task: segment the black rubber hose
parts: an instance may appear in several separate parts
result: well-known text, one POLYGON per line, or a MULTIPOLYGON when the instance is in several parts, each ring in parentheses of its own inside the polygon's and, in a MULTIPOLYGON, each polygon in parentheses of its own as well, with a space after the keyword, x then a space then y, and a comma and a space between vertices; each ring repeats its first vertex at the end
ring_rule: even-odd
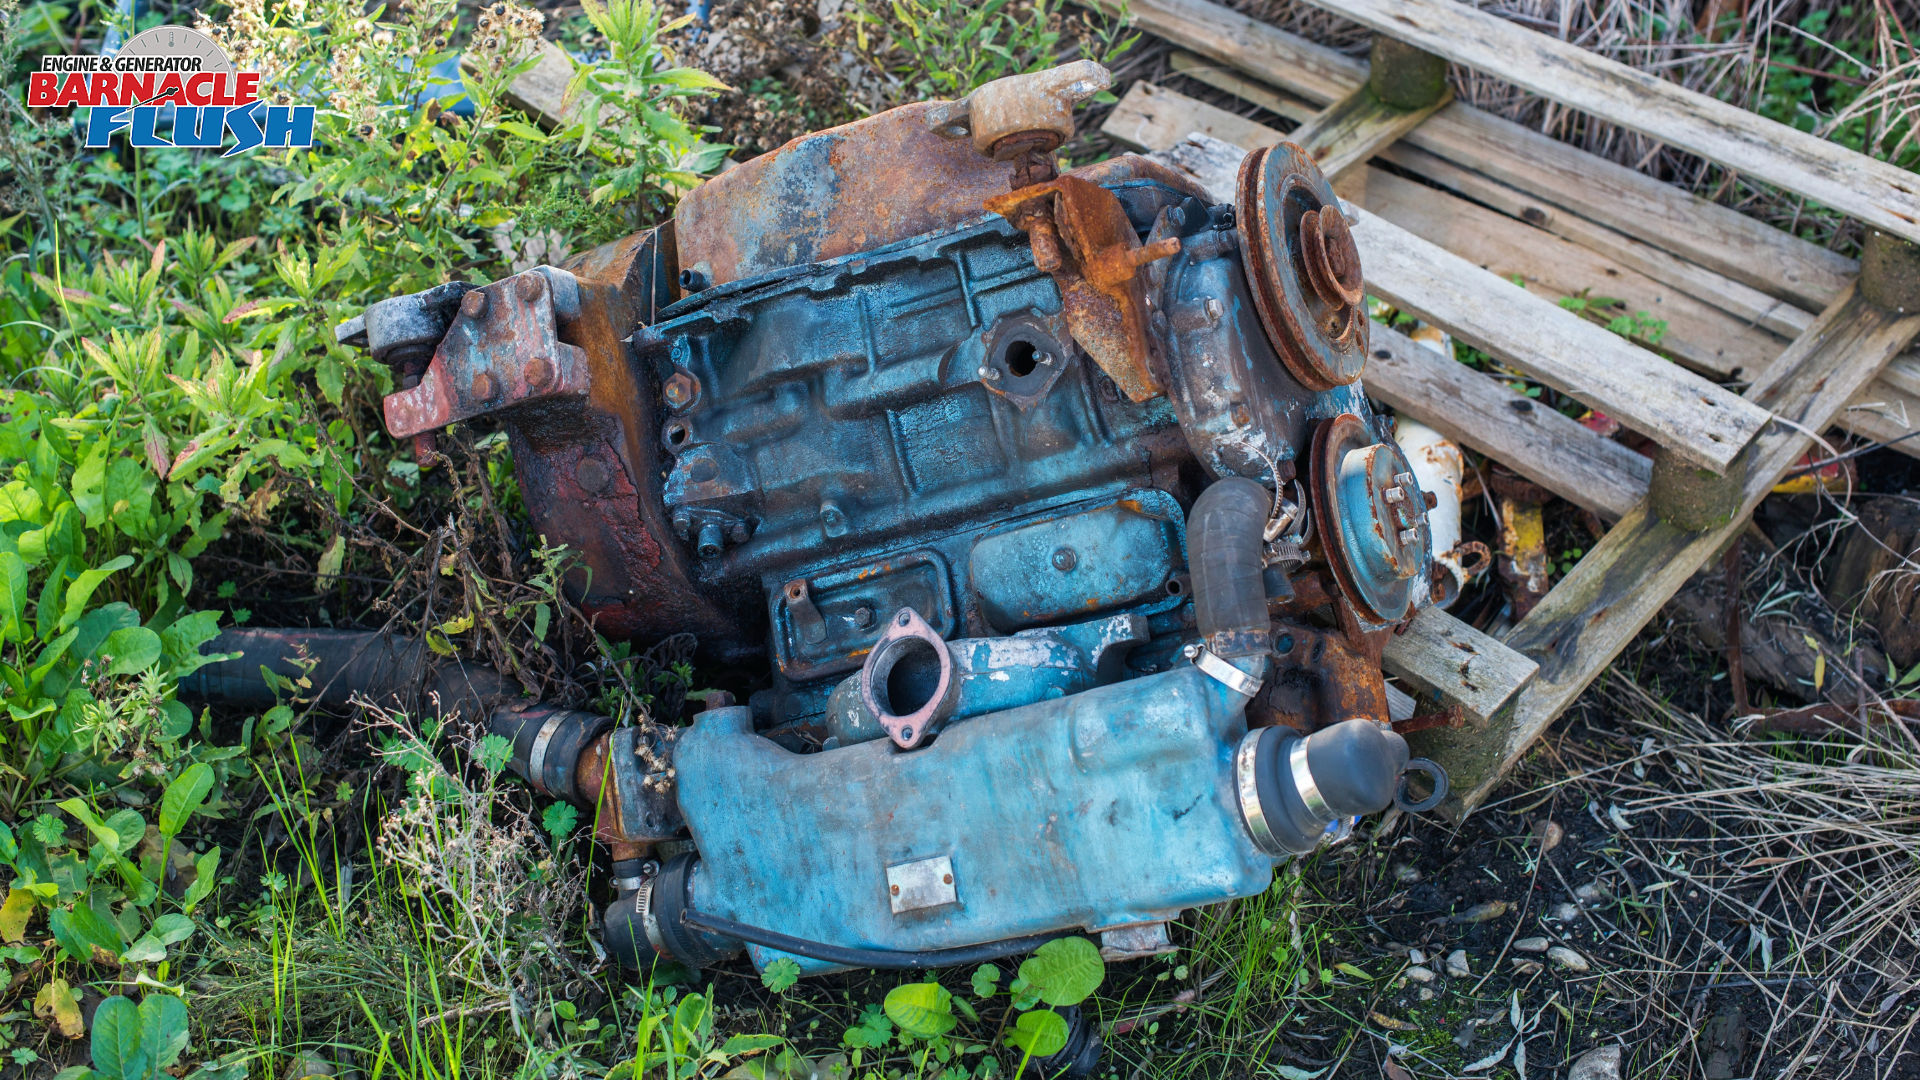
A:
POLYGON ((869 949, 836 946, 794 937, 686 908, 682 913, 682 921, 688 926, 710 933, 795 955, 850 967, 886 970, 923 970, 984 962, 1030 951, 1049 941, 1075 935, 1069 930, 955 948, 919 952, 869 949))
POLYGON ((418 711, 437 696, 441 713, 482 716, 497 704, 520 697, 520 688, 488 667, 435 657, 419 639, 398 638, 378 632, 280 628, 226 630, 204 648, 207 653, 241 653, 240 658, 208 664, 179 682, 182 693, 204 700, 222 700, 243 705, 271 705, 276 699, 274 688, 260 673, 263 666, 284 679, 308 678, 312 687, 298 692, 332 708, 346 706, 356 694, 383 706, 418 711), (303 656, 315 663, 309 672, 295 660, 303 656))
POLYGON ((1199 634, 1215 654, 1227 659, 1266 652, 1269 624, 1262 558, 1263 530, 1273 505, 1273 494, 1257 481, 1243 477, 1227 477, 1206 488, 1197 499, 1188 520, 1188 556, 1199 634))

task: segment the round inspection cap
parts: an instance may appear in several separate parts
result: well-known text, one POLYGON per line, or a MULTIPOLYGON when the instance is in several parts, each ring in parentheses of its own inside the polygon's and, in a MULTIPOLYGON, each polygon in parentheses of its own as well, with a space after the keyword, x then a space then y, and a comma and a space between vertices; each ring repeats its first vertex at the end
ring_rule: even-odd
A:
POLYGON ((1366 362, 1368 333, 1363 280, 1357 247, 1332 188, 1308 155, 1290 142, 1250 153, 1242 162, 1237 191, 1237 228, 1256 308, 1266 335, 1292 375, 1310 390, 1326 390, 1358 380, 1366 362))
POLYGON ((1342 414, 1322 423, 1315 432, 1310 466, 1315 522, 1339 587, 1364 618, 1381 626, 1409 618, 1430 594, 1432 569, 1431 534, 1424 500, 1414 480, 1411 466, 1395 442, 1376 442, 1368 423, 1353 414, 1342 414))

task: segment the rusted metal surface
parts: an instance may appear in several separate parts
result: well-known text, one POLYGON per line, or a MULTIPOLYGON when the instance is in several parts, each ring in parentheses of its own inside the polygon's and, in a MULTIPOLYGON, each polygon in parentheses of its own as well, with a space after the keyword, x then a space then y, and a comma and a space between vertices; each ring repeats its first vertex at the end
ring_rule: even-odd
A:
POLYGON ((1270 642, 1275 663, 1264 687, 1247 709, 1251 726, 1282 725, 1305 734, 1357 717, 1388 723, 1385 682, 1377 659, 1354 647, 1342 633, 1289 623, 1274 625, 1270 642))
POLYGON ((1256 308, 1270 340, 1295 378, 1311 389, 1324 390, 1358 380, 1367 358, 1367 322, 1358 252, 1331 187, 1308 156, 1291 142, 1249 153, 1242 163, 1238 179, 1237 222, 1256 308))
POLYGON ((871 249, 980 217, 985 199, 1008 191, 1015 164, 982 157, 966 140, 944 138, 928 128, 928 116, 948 103, 932 102, 904 106, 842 126, 807 135, 716 176, 683 199, 675 214, 680 266, 704 275, 714 286, 780 269, 871 249))
POLYGON ((1426 502, 1397 443, 1377 440, 1365 420, 1347 413, 1323 422, 1315 432, 1310 470, 1313 510, 1320 543, 1343 596, 1352 603, 1368 631, 1404 620, 1431 600, 1431 554, 1426 502))
POLYGON ((1148 263, 1177 254, 1181 246, 1178 237, 1166 237, 1143 247, 1118 198, 1108 189, 1075 176, 1062 176, 1048 182, 997 195, 984 205, 1030 235, 1035 266, 1053 276, 1062 293, 1064 313, 1073 338, 1132 401, 1142 402, 1165 393, 1165 363, 1157 338, 1148 332, 1145 287, 1138 270, 1148 263))
POLYGON ((909 750, 922 744, 954 713, 959 685, 952 656, 945 639, 911 608, 902 608, 892 616, 866 658, 859 679, 860 701, 898 747, 909 750), (895 669, 903 663, 918 661, 923 668, 929 653, 936 666, 930 686, 921 688, 926 700, 910 703, 896 699, 908 690, 904 680, 894 678, 895 669))
POLYGON ((537 268, 465 294, 460 309, 416 386, 389 395, 384 401, 387 429, 396 437, 410 437, 505 407, 561 397, 586 395, 589 384, 585 353, 560 339, 553 287, 547 274, 537 268))

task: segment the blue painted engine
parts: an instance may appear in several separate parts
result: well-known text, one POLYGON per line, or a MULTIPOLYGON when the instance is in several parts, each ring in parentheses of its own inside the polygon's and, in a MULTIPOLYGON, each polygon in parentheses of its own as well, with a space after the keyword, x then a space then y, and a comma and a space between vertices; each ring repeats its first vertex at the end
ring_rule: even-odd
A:
POLYGON ((606 915, 608 947, 634 964, 656 953, 699 965, 747 946, 757 964, 792 955, 807 969, 921 967, 1006 954, 1075 927, 1100 934, 1111 956, 1154 953, 1179 910, 1262 891, 1276 859, 1310 848, 1340 822, 1398 799, 1407 747, 1390 728, 1378 659, 1382 637, 1428 602, 1432 561, 1423 492, 1362 394, 1367 332, 1359 260, 1338 201, 1309 158, 1288 144, 1249 156, 1234 205, 1215 204, 1189 176, 1132 154, 1060 175, 1049 154, 1071 131, 1071 107, 1108 84, 1104 70, 1085 62, 982 86, 963 101, 916 104, 805 138, 726 172, 685 198, 671 226, 514 279, 387 300, 342 332, 395 364, 404 388, 387 402, 393 434, 423 437, 440 424, 494 413, 509 432, 536 529, 586 556, 574 595, 613 634, 643 641, 691 630, 719 661, 765 656, 772 684, 738 707, 718 694, 691 726, 607 732, 603 718, 533 708, 494 714, 523 775, 563 798, 601 791, 621 896, 606 915))

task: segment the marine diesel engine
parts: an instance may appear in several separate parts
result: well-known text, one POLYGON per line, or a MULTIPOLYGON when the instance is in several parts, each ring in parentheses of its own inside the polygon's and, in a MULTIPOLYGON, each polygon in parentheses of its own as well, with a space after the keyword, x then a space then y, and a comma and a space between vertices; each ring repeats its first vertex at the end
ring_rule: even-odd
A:
POLYGON ((922 102, 809 136, 726 171, 685 196, 671 222, 568 261, 481 286, 455 283, 376 304, 340 331, 394 368, 401 387, 384 404, 390 433, 424 443, 451 422, 497 424, 508 433, 534 533, 583 557, 567 587, 606 637, 644 642, 691 631, 708 661, 767 664, 772 684, 740 705, 716 694, 690 726, 613 727, 606 718, 523 703, 493 712, 493 729, 515 741, 514 767, 543 792, 599 807, 621 894, 606 916, 608 947, 635 965, 658 953, 698 966, 745 947, 757 965, 790 955, 806 970, 930 966, 1011 953, 1069 929, 1097 933, 1111 956, 1165 950, 1167 922, 1183 909, 1264 891, 1275 863, 1404 796, 1408 748, 1390 728, 1378 654, 1385 637, 1432 596, 1428 498, 1360 387, 1369 332, 1359 257, 1340 203, 1309 157, 1287 143, 1248 156, 1235 205, 1215 205, 1188 175, 1134 154, 1059 173, 1052 154, 1072 132, 1072 108, 1110 84, 1106 70, 1085 61, 987 84, 959 102, 922 102))

